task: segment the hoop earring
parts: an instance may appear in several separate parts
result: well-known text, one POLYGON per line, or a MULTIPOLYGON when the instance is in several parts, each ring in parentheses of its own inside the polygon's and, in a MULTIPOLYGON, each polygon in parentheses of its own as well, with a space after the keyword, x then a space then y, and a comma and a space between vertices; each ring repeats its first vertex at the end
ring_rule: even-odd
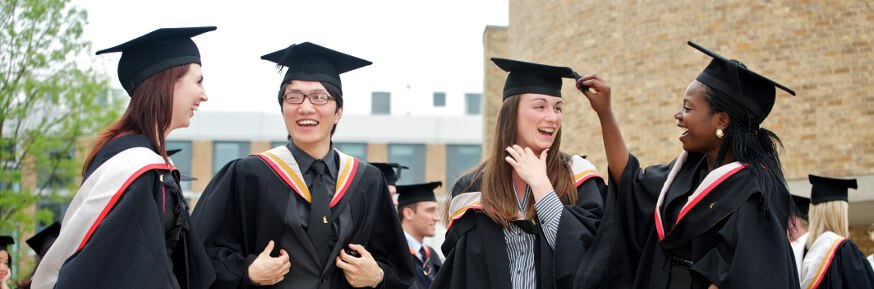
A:
POLYGON ((724 137, 724 133, 722 129, 716 129, 715 134, 719 139, 720 137, 720 139, 724 137))

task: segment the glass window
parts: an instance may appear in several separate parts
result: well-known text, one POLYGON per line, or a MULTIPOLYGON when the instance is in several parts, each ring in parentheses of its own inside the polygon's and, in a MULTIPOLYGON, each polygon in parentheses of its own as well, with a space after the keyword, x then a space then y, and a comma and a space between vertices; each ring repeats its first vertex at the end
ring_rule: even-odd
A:
POLYGON ((367 161, 367 144, 363 143, 333 143, 334 147, 339 150, 345 154, 356 157, 362 160, 367 161))
POLYGON ((391 102, 391 97, 390 92, 372 92, 372 114, 390 114, 391 102))
POLYGON ((213 143, 214 146, 213 151, 213 174, 217 173, 224 166, 231 161, 248 155, 250 154, 250 142, 219 141, 213 143))
POLYGON ((470 169, 481 163, 481 146, 477 145, 446 145, 446 182, 444 185, 449 192, 457 179, 470 169))
MULTIPOLYGON (((192 143, 189 141, 166 141, 166 148, 168 151, 178 149, 181 150, 170 157, 174 164, 180 172, 181 175, 192 176, 192 143)), ((182 189, 186 190, 190 189, 190 181, 180 182, 182 189)))
POLYGON ((271 149, 280 146, 284 146, 289 143, 287 142, 289 141, 271 141, 270 146, 271 149))
POLYGON ((446 105, 446 96, 445 92, 434 92, 433 95, 433 106, 436 107, 445 107, 446 105))
POLYGON ((481 109, 482 95, 479 93, 465 93, 465 113, 469 115, 481 115, 481 109))
POLYGON ((402 171, 401 176, 397 183, 399 185, 413 184, 425 182, 426 155, 425 153, 426 149, 424 144, 389 144, 389 162, 399 163, 410 168, 402 171))

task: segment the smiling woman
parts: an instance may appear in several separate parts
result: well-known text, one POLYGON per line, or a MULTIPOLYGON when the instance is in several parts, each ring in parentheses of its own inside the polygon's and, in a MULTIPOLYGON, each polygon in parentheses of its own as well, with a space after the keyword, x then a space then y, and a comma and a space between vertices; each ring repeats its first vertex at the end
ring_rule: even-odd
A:
POLYGON ((33 279, 32 288, 207 288, 215 277, 205 251, 196 234, 190 230, 188 207, 180 189, 179 174, 168 157, 165 147, 165 138, 174 129, 188 126, 194 110, 203 101, 207 100, 202 84, 200 52, 191 38, 217 27, 161 28, 115 47, 97 53, 122 52, 118 67, 119 81, 132 98, 122 118, 102 132, 83 166, 83 183, 67 210, 59 236, 40 263, 33 279))
POLYGON ((554 66, 497 58, 491 58, 496 65, 509 73, 503 91, 504 99, 494 131, 494 144, 484 162, 458 180, 453 187, 449 207, 444 216, 448 224, 448 231, 442 249, 446 259, 431 288, 554 288, 571 288, 579 266, 585 262, 586 249, 596 241, 597 225, 605 208, 602 196, 606 189, 603 181, 592 164, 581 157, 568 155, 560 151, 562 116, 562 78, 574 78, 578 75, 570 68, 554 66))
POLYGON ((786 235, 791 204, 777 150, 782 143, 774 133, 760 126, 772 109, 778 87, 794 95, 792 90, 752 71, 737 60, 729 60, 689 41, 691 46, 713 58, 709 64, 688 86, 682 100, 683 106, 674 116, 683 131, 679 138, 683 150, 675 160, 668 164, 641 168, 636 157, 629 153, 611 109, 611 87, 596 74, 582 78, 580 84, 592 88, 583 91, 600 120, 611 178, 610 196, 618 198, 616 214, 604 217, 610 220, 617 219, 621 228, 613 238, 614 242, 627 244, 628 250, 611 257, 610 267, 619 269, 607 274, 629 275, 603 285, 607 287, 663 288, 799 288, 799 282, 786 235))

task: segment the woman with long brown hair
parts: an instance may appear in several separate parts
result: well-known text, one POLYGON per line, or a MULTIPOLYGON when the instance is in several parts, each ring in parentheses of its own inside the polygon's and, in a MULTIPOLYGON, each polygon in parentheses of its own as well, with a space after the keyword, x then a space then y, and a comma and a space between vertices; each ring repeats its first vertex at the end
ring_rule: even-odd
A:
POLYGON ((571 156, 560 151, 562 117, 561 78, 573 78, 578 75, 570 68, 545 65, 498 58, 491 58, 495 64, 509 73, 503 91, 504 100, 494 132, 494 142, 484 162, 456 182, 453 188, 449 208, 447 212, 448 231, 442 247, 446 260, 431 288, 565 288, 573 284, 576 271, 593 241, 603 211, 605 186, 593 165, 580 156, 571 156))
POLYGON ((83 167, 83 182, 65 214, 60 234, 38 267, 31 288, 207 288, 215 277, 208 257, 196 233, 190 229, 188 208, 179 185, 179 174, 168 157, 165 145, 166 136, 175 129, 187 127, 199 104, 207 99, 202 83, 200 53, 191 37, 210 31, 216 27, 159 29, 123 44, 96 53, 122 52, 118 68, 118 77, 131 100, 121 119, 103 131, 98 138, 83 167))

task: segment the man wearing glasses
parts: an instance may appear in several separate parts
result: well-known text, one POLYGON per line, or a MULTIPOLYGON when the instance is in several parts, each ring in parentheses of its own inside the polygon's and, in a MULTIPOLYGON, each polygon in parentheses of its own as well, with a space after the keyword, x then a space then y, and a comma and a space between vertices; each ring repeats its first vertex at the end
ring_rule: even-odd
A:
POLYGON ((343 99, 339 74, 372 64, 365 60, 310 43, 304 42, 261 57, 288 69, 279 89, 278 99, 289 136, 289 143, 262 153, 230 162, 212 180, 205 190, 194 211, 192 223, 201 235, 216 270, 217 278, 212 288, 237 288, 274 285, 278 288, 336 288, 363 287, 408 288, 413 280, 412 258, 401 249, 407 245, 384 179, 377 168, 332 148, 331 137, 343 113, 343 99))

